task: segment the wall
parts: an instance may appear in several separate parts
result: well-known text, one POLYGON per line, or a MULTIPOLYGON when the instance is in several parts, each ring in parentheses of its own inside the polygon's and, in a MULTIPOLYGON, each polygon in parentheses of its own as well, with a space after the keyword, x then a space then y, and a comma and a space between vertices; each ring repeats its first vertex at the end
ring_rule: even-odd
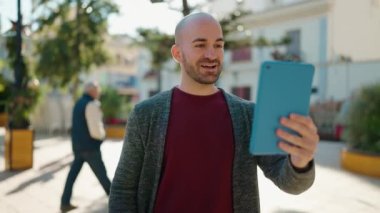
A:
POLYGON ((351 57, 353 61, 374 60, 380 59, 380 0, 334 0, 332 6, 332 10, 330 14, 330 30, 329 28, 331 46, 329 51, 331 59, 333 59, 342 54, 351 57))
MULTIPOLYGON (((326 49, 321 47, 326 47, 327 43, 325 26, 321 25, 326 19, 326 17, 322 15, 317 16, 313 16, 300 19, 274 23, 258 27, 254 27, 252 30, 252 39, 254 40, 262 36, 270 41, 274 40, 278 40, 285 36, 287 31, 298 29, 301 35, 300 41, 301 53, 301 57, 304 62, 315 64, 319 64, 321 61, 325 61, 326 49), (321 51, 325 51, 322 55, 321 51)), ((219 84, 228 91, 234 86, 238 84, 241 86, 251 86, 251 100, 255 100, 256 96, 256 91, 257 79, 260 66, 261 63, 266 60, 273 60, 270 54, 274 50, 273 47, 266 47, 262 48, 252 48, 253 55, 251 61, 234 63, 230 60, 231 56, 231 52, 226 50, 225 55, 224 73, 219 84)), ((320 78, 320 67, 316 66, 316 71, 313 80, 313 86, 323 85, 320 78)), ((314 101, 318 99, 321 94, 313 94, 311 100, 314 101)), ((284 52, 286 47, 280 46, 277 50, 284 52)))
POLYGON ((256 98, 256 92, 257 94, 256 88, 258 76, 258 71, 254 69, 250 69, 246 68, 247 69, 233 70, 228 70, 224 69, 218 83, 218 86, 222 88, 226 91, 231 93, 233 87, 238 86, 247 86, 251 87, 251 96, 250 100, 255 100, 256 98))
POLYGON ((380 83, 380 60, 376 61, 372 61, 351 63, 343 63, 335 64, 328 66, 327 87, 327 98, 335 100, 342 100, 350 96, 352 92, 356 90, 361 88, 362 86, 374 83, 380 83))
POLYGON ((320 20, 324 16, 316 17, 312 17, 295 20, 273 24, 253 29, 253 39, 256 39, 262 36, 268 39, 269 41, 274 40, 278 40, 285 36, 287 31, 296 30, 300 30, 301 38, 301 50, 302 58, 306 61, 312 63, 319 62, 319 48, 321 44, 320 35, 320 20))
POLYGON ((161 74, 162 80, 162 91, 169 90, 175 86, 179 85, 181 77, 181 73, 179 69, 179 65, 177 68, 177 64, 174 60, 170 59, 164 66, 161 74))
POLYGON ((33 127, 36 131, 43 132, 51 134, 58 133, 67 133, 71 127, 72 121, 72 111, 74 104, 72 96, 63 94, 58 91, 52 91, 43 98, 34 111, 31 117, 31 123, 33 127))

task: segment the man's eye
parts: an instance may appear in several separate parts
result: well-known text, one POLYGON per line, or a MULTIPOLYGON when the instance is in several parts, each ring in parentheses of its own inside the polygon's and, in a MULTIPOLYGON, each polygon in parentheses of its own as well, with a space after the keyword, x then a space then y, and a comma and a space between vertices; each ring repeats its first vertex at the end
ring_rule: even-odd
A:
POLYGON ((200 48, 202 48, 206 46, 203 44, 196 44, 195 47, 200 48))
POLYGON ((221 44, 217 44, 216 43, 215 48, 223 48, 225 46, 221 44))

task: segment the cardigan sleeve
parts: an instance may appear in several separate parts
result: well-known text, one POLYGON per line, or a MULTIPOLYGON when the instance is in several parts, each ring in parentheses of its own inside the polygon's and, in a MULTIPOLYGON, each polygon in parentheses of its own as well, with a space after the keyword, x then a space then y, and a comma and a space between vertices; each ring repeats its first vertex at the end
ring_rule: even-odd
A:
POLYGON ((307 170, 303 171, 298 171, 291 165, 290 158, 285 155, 274 155, 270 156, 262 156, 258 157, 258 165, 262 170, 265 176, 269 179, 282 190, 288 193, 295 194, 299 194, 305 191, 310 188, 314 181, 315 177, 315 166, 314 161, 310 162, 307 170))
POLYGON ((126 137, 125 137, 121 154, 117 168, 111 186, 109 201, 109 213, 118 212, 138 212, 137 197, 137 192, 139 181, 143 160, 144 152, 144 148, 138 122, 137 115, 135 109, 131 114, 128 120, 127 125, 126 137))

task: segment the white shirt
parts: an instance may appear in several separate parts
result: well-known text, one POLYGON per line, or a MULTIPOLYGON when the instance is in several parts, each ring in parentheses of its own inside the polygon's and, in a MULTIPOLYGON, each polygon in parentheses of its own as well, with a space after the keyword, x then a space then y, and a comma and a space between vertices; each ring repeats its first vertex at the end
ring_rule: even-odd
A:
POLYGON ((87 124, 91 137, 99 140, 103 140, 105 137, 105 131, 103 121, 103 114, 100 108, 101 103, 97 100, 93 100, 87 104, 85 111, 85 115, 87 123, 87 124))

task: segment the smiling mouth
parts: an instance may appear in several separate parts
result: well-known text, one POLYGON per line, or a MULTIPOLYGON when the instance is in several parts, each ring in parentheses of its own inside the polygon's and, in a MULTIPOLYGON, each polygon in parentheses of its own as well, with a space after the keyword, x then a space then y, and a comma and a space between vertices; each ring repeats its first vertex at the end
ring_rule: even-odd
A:
POLYGON ((218 66, 214 65, 201 65, 202 68, 209 69, 214 69, 218 66))

